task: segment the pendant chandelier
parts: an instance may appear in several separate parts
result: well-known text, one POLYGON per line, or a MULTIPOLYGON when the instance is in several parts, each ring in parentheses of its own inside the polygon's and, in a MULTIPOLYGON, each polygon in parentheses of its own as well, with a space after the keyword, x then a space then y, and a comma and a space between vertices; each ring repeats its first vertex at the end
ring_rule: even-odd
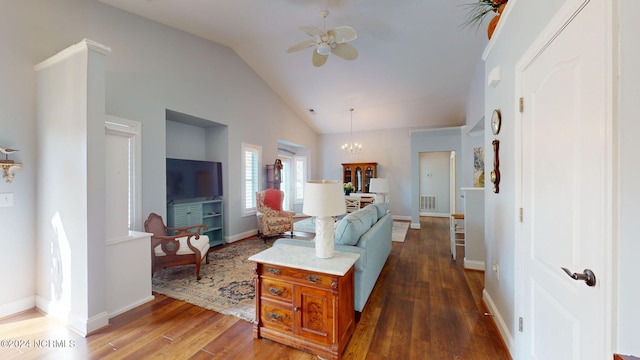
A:
POLYGON ((348 110, 351 112, 350 129, 350 137, 349 142, 343 144, 341 148, 342 150, 350 153, 353 154, 362 149, 362 144, 353 141, 352 131, 353 117, 353 107, 348 110))

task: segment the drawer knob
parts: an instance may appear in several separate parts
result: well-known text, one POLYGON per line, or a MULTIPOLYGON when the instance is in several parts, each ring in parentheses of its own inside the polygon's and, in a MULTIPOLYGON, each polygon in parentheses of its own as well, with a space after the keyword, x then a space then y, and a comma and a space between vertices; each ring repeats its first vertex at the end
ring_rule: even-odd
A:
POLYGON ((276 275, 280 275, 281 271, 279 269, 273 268, 268 268, 268 273, 276 275))
POLYGON ((295 307, 293 308, 294 312, 297 312, 301 309, 299 307, 295 307))
POLYGON ((319 278, 315 276, 309 275, 305 278, 309 281, 313 283, 316 283, 320 281, 320 278, 319 278))
POLYGON ((270 293, 274 295, 276 295, 278 296, 282 294, 282 290, 277 288, 271 287, 270 286, 269 291, 270 293))
POLYGON ((276 320, 280 320, 282 319, 282 315, 272 312, 270 312, 269 315, 270 318, 276 320))

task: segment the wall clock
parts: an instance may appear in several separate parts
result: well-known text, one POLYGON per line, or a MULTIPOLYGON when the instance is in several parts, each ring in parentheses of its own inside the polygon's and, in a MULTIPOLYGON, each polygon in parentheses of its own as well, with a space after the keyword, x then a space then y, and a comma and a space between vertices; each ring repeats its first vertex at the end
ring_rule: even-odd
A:
POLYGON ((491 126, 493 134, 496 135, 500 132, 501 124, 501 114, 500 110, 496 109, 493 112, 491 120, 491 126))

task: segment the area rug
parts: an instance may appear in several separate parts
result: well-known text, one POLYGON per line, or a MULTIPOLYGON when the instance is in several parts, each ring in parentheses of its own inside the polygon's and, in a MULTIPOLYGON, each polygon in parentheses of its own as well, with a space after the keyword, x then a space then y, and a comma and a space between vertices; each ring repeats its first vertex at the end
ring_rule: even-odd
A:
POLYGON ((392 241, 397 242, 404 242, 410 223, 408 222, 393 221, 392 234, 392 241))
MULTIPOLYGON (((392 234, 392 241, 399 242, 404 242, 410 223, 408 222, 397 221, 393 221, 392 234)), ((306 219, 298 221, 294 223, 294 231, 302 231, 306 232, 315 233, 315 217, 311 217, 306 219)))
POLYGON ((234 316, 250 322, 254 322, 255 316, 255 292, 252 268, 254 264, 246 259, 251 256, 272 246, 274 239, 269 239, 266 244, 262 239, 255 238, 238 242, 226 247, 214 251, 209 254, 209 264, 201 264, 201 280, 196 280, 195 271, 195 265, 178 266, 157 270, 153 276, 152 285, 152 291, 221 313, 234 316))

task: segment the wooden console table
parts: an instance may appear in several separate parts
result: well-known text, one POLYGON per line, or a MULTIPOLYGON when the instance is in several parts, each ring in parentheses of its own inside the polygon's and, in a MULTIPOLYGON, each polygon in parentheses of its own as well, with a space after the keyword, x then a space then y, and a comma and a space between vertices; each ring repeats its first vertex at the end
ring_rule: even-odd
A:
POLYGON ((355 328, 354 293, 354 265, 360 254, 341 252, 335 252, 334 258, 324 259, 315 257, 315 248, 290 245, 278 245, 248 258, 255 262, 254 273, 256 296, 256 315, 254 329, 254 338, 262 337, 330 359, 339 359, 355 328))

